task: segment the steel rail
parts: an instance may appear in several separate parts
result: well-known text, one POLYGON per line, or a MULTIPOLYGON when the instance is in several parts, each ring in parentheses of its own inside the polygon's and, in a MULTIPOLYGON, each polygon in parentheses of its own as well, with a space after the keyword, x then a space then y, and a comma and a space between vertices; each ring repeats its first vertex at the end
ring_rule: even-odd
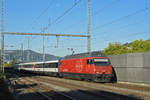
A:
POLYGON ((52 100, 53 99, 48 96, 42 93, 28 85, 26 85, 26 82, 19 80, 19 82, 17 82, 25 85, 30 89, 35 92, 41 95, 48 100, 52 100))
MULTIPOLYGON (((100 90, 104 92, 103 93, 99 92, 92 92, 92 91, 97 90, 95 91, 99 91, 99 89, 91 87, 90 85, 90 87, 83 85, 82 86, 78 84, 72 84, 71 82, 67 82, 67 86, 68 85, 76 89, 78 88, 78 91, 83 93, 86 94, 97 97, 100 97, 107 100, 120 100, 120 97, 123 98, 127 98, 127 100, 129 99, 129 100, 133 99, 134 100, 140 100, 142 99, 138 99, 135 97, 131 97, 127 95, 123 94, 117 93, 113 91, 109 92, 111 91, 100 90), (89 90, 93 90, 91 91, 87 91, 89 90)), ((53 82, 53 84, 58 83, 61 81, 55 80, 55 82, 51 80, 48 80, 51 82, 53 82)), ((64 84, 65 84, 64 80, 63 82, 60 82, 64 84)), ((46 84, 42 82, 45 82, 43 81, 41 82, 41 83, 46 84)), ((45 81, 47 84, 48 81, 45 81)), ((42 80, 44 80, 43 78, 42 80)), ((124 100, 126 99, 122 99, 124 100)))
MULTIPOLYGON (((77 100, 77 99, 64 93, 58 92, 54 90, 52 91, 55 92, 55 93, 63 96, 71 100, 77 100)), ((29 81, 33 83, 34 82, 35 84, 35 81, 30 79, 24 79, 25 81, 29 81)), ((44 88, 46 90, 49 88, 42 86, 42 88, 44 88)), ((42 84, 41 81, 40 84, 42 84)), ((41 86, 40 85, 40 87, 41 87, 41 86)))
MULTIPOLYGON (((121 87, 107 86, 103 84, 98 85, 101 87, 103 87, 109 89, 120 90, 126 92, 126 91, 134 93, 139 93, 145 95, 150 95, 150 92, 138 90, 129 89, 121 87)), ((91 83, 90 88, 97 89, 95 86, 96 85, 92 85, 91 83)), ((76 80, 69 80, 69 81, 65 81, 66 83, 70 83, 70 81, 74 81, 76 80)), ((88 85, 85 84, 82 86, 86 87, 90 87, 88 85)), ((41 77, 47 79, 49 79, 49 76, 48 78, 46 77, 41 77)), ((56 81, 62 81, 60 80, 62 79, 58 80, 56 81)), ((54 79, 50 79, 51 80, 56 80, 54 79)), ((78 83, 77 85, 79 85, 78 83)))

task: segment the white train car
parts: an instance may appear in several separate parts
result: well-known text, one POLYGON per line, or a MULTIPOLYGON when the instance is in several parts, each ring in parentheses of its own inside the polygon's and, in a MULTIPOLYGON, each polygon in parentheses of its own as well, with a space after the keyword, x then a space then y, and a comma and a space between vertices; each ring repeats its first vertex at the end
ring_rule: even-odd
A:
POLYGON ((43 70, 44 74, 53 76, 57 76, 58 74, 58 60, 55 60, 51 61, 47 61, 44 63, 44 67, 43 70))
POLYGON ((34 73, 47 75, 56 76, 58 75, 58 60, 51 60, 53 61, 39 62, 34 62, 24 63, 16 64, 14 68, 14 69, 19 71, 30 72, 34 73))

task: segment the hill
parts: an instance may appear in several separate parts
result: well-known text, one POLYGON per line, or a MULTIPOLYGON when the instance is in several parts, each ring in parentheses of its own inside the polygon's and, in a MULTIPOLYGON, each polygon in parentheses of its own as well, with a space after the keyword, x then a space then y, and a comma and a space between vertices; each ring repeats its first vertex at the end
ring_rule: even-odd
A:
MULTIPOLYGON (((18 62, 21 62, 22 60, 22 56, 23 54, 23 58, 24 62, 31 62, 42 61, 43 59, 43 54, 30 50, 24 50, 23 52, 20 50, 5 50, 5 61, 10 61, 14 59, 18 62), (30 54, 29 56, 27 55, 30 54)), ((45 54, 45 61, 52 60, 53 60, 60 59, 58 58, 60 57, 49 54, 45 54)), ((1 55, 1 51, 0 53, 1 55)))

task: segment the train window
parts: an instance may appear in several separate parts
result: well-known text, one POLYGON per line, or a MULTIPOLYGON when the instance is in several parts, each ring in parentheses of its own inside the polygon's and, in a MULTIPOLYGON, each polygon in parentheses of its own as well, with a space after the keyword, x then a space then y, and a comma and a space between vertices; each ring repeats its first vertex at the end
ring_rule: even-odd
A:
POLYGON ((51 68, 57 68, 58 64, 57 63, 53 63, 52 65, 51 63, 51 68))
POLYGON ((36 68, 43 68, 43 64, 38 64, 37 63, 36 68))
POLYGON ((110 63, 109 59, 94 59, 94 64, 97 66, 106 66, 110 65, 110 63))
POLYGON ((34 65, 36 66, 37 69, 39 66, 39 64, 34 65))
POLYGON ((58 63, 55 63, 55 68, 59 67, 58 66, 58 63))
POLYGON ((25 65, 25 67, 29 68, 31 66, 29 65, 25 65))
POLYGON ((93 64, 93 60, 92 59, 88 59, 87 62, 87 64, 93 64))
POLYGON ((87 64, 89 64, 89 58, 87 61, 87 64))
POLYGON ((51 68, 57 68, 58 67, 58 63, 48 63, 44 65, 44 67, 51 68))
POLYGON ((52 66, 51 63, 48 63, 47 66, 49 68, 53 67, 52 66))
POLYGON ((49 66, 48 62, 47 64, 46 62, 44 65, 44 68, 48 68, 49 66))
POLYGON ((52 63, 51 66, 51 68, 54 68, 54 63, 52 63))
POLYGON ((45 64, 41 63, 43 64, 40 64, 40 68, 43 68, 45 64))
POLYGON ((29 68, 33 67, 31 66, 33 65, 29 65, 29 68))
POLYGON ((46 66, 48 68, 50 68, 51 65, 49 64, 51 63, 47 63, 46 66))

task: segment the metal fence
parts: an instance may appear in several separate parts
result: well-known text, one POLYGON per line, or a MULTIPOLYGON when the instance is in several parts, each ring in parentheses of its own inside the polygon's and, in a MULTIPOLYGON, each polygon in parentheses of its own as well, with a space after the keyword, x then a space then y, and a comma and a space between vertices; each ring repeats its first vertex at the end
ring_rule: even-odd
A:
POLYGON ((126 54, 116 55, 108 56, 111 58, 111 62, 115 70, 117 76, 117 80, 120 81, 133 82, 150 83, 150 52, 146 52, 142 53, 132 53, 126 54))

